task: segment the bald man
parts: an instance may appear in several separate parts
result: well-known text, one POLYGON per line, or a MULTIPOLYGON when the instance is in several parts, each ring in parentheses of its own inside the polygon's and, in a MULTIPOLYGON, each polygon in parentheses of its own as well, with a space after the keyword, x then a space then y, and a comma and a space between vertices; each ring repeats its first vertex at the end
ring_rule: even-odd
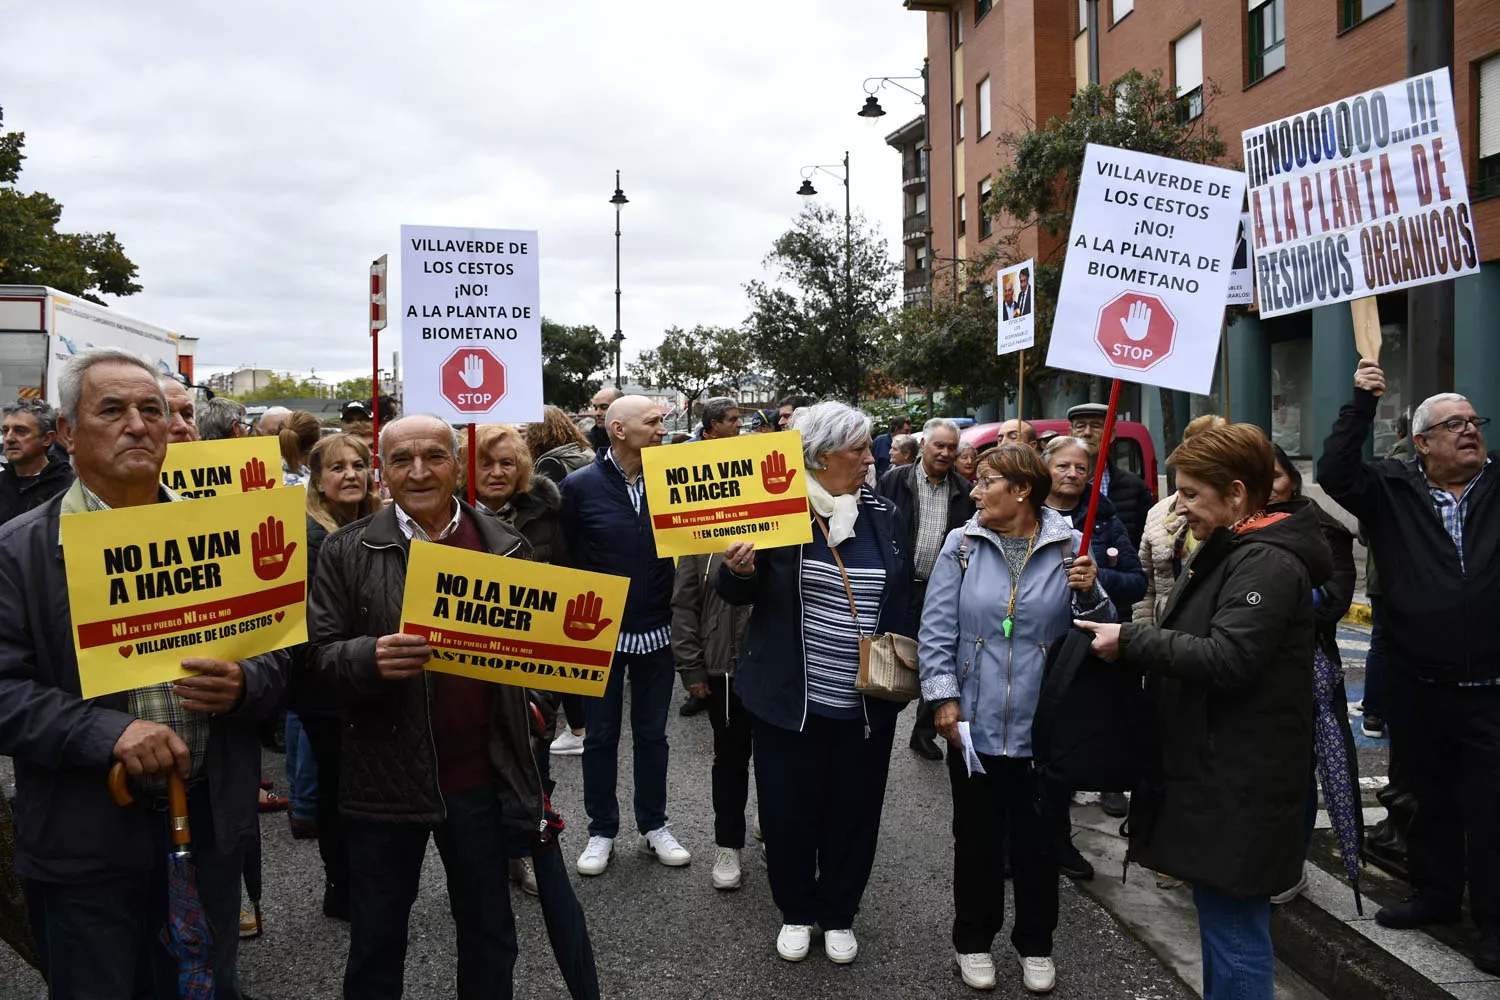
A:
POLYGON ((672 562, 657 555, 641 469, 641 450, 659 445, 665 433, 660 406, 642 396, 632 395, 613 400, 603 418, 609 441, 592 464, 569 475, 562 483, 561 521, 574 567, 630 578, 630 584, 615 655, 604 695, 588 700, 583 760, 584 799, 589 819, 589 841, 577 865, 580 875, 599 875, 607 870, 619 831, 618 754, 625 680, 630 681, 634 766, 634 812, 640 848, 668 866, 686 865, 691 858, 667 826, 667 771, 669 748, 665 729, 676 672, 670 646, 671 599, 674 577, 672 562))
POLYGON ((1029 444, 1034 450, 1038 445, 1036 431, 1031 423, 1015 419, 1003 421, 998 430, 997 439, 997 445, 1014 444, 1029 444))

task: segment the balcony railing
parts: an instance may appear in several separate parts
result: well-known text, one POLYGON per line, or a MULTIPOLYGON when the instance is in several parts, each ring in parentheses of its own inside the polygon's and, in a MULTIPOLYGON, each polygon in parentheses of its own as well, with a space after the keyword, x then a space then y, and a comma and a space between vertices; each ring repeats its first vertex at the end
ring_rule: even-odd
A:
POLYGON ((926 286, 928 280, 929 272, 926 267, 915 267, 906 269, 903 276, 904 289, 908 291, 926 286))
POLYGON ((925 231, 928 224, 928 212, 921 212, 906 216, 903 226, 903 240, 907 243, 922 242, 925 238, 925 231))

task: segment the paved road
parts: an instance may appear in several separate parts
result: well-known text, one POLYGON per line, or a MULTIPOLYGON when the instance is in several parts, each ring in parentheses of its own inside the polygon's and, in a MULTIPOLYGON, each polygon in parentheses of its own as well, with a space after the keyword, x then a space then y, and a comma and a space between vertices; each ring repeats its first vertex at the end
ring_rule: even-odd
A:
MULTIPOLYGON (((710 731, 706 715, 682 720, 673 709, 670 786, 674 829, 696 857, 687 869, 667 869, 630 849, 618 853, 610 872, 595 879, 574 879, 588 915, 605 996, 634 1000, 720 998, 812 1000, 831 996, 946 998, 973 995, 951 972, 951 856, 949 791, 943 766, 918 759, 898 740, 887 797, 877 866, 857 924, 862 953, 854 966, 835 967, 815 948, 808 961, 792 966, 776 957, 773 940, 781 920, 771 901, 759 849, 745 850, 746 886, 736 893, 718 894, 709 883, 713 844, 709 789, 710 731)), ((243 986, 258 1000, 337 997, 347 948, 347 926, 320 916, 321 868, 314 842, 292 840, 280 815, 264 822, 266 935, 241 946, 243 986)), ((1060 971, 1057 998, 1165 1000, 1193 995, 1106 912, 1063 880, 1061 918, 1055 955, 1060 971)), ((413 914, 405 996, 418 999, 453 996, 453 932, 436 851, 430 851, 421 895, 413 914)), ((513 891, 521 937, 516 996, 522 998, 565 998, 535 900, 513 891)), ((581 850, 586 823, 581 804, 580 758, 554 759, 558 802, 570 827, 564 845, 571 859, 581 850)), ((39 980, 0 947, 0 999, 42 997, 39 980)), ((995 996, 1026 997, 1007 941, 996 948, 1002 983, 995 996)), ((266 769, 284 790, 280 755, 266 754, 266 769)))

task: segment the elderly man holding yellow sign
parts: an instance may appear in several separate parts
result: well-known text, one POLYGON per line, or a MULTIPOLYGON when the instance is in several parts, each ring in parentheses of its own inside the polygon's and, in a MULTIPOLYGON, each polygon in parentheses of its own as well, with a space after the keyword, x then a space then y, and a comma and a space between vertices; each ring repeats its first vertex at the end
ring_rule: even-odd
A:
POLYGON ((518 947, 509 894, 506 837, 529 830, 537 883, 559 964, 574 996, 598 996, 597 977, 583 913, 569 883, 556 838, 562 822, 549 813, 530 735, 534 726, 525 689, 496 670, 452 668, 471 659, 468 644, 483 628, 512 629, 544 611, 530 574, 549 568, 524 563, 527 576, 501 579, 512 559, 529 559, 530 547, 514 527, 456 500, 458 441, 451 427, 435 416, 408 416, 382 426, 379 451, 393 504, 336 532, 323 544, 311 601, 312 670, 337 690, 345 715, 340 809, 346 820, 350 871, 350 946, 343 991, 350 1000, 376 1000, 401 996, 409 921, 429 837, 435 837, 443 861, 457 930, 457 997, 509 996, 518 947), (419 581, 429 581, 434 592, 416 628, 402 605, 419 581), (520 609, 506 606, 511 582, 523 583, 520 609))
MULTIPOLYGON (((17 871, 25 883, 51 997, 132 996, 138 982, 154 979, 156 992, 175 992, 177 968, 158 938, 166 915, 167 813, 156 807, 169 771, 186 780, 199 892, 214 938, 206 956, 222 997, 235 997, 239 882, 246 852, 258 833, 255 804, 260 754, 255 723, 279 704, 287 683, 285 654, 275 653, 240 661, 169 654, 168 680, 119 689, 97 675, 87 681, 80 663, 91 655, 131 678, 153 643, 174 640, 153 612, 97 624, 123 635, 85 649, 86 617, 118 613, 112 602, 138 608, 136 587, 189 585, 234 574, 228 557, 126 574, 108 583, 108 557, 81 568, 76 561, 89 549, 70 528, 126 521, 178 498, 158 482, 172 417, 153 368, 135 354, 101 347, 72 358, 60 379, 60 434, 79 477, 69 490, 0 530, 0 752, 16 759, 17 871), (111 799, 105 775, 115 761, 123 764, 137 785, 136 803, 120 808, 111 799), (93 584, 107 589, 97 600, 70 605, 70 594, 93 584)), ((282 545, 260 571, 288 575, 288 560, 299 556, 282 545)), ((168 562, 175 540, 148 555, 157 562, 168 562)), ((238 559, 250 573, 248 548, 238 559)), ((114 539, 124 564, 124 538, 114 539)))

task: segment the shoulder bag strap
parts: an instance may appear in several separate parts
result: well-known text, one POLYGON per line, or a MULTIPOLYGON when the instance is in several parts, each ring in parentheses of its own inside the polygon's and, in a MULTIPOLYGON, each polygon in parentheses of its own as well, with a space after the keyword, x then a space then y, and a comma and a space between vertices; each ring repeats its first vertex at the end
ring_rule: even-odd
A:
POLYGON ((861 638, 865 637, 852 591, 852 587, 843 563, 839 554, 829 538, 827 528, 822 516, 814 512, 814 517, 828 544, 828 548, 840 572, 848 601, 851 614, 861 638))

